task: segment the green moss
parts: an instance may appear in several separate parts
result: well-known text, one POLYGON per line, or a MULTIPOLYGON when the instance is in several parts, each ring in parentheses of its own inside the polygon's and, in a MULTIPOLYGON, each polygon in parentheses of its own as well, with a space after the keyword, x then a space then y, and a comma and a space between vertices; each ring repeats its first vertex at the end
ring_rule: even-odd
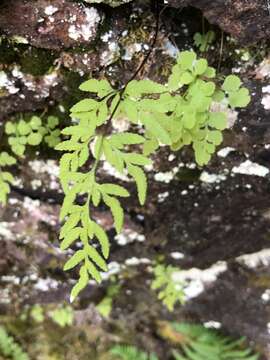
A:
POLYGON ((39 76, 45 74, 50 68, 52 66, 56 56, 54 52, 48 50, 42 49, 38 49, 33 47, 29 47, 24 45, 20 45, 20 51, 19 60, 21 67, 21 71, 25 73, 29 73, 35 76, 39 76))

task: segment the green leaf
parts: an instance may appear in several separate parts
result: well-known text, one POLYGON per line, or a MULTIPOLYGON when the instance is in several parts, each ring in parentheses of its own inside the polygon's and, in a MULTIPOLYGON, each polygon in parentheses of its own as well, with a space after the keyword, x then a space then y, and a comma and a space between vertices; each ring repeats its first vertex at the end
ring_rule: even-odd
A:
POLYGON ((80 150, 82 148, 82 144, 80 144, 77 142, 73 140, 68 140, 60 143, 55 147, 56 150, 61 151, 71 151, 80 150))
POLYGON ((78 250, 65 264, 63 270, 66 271, 71 269, 78 265, 85 257, 85 252, 82 250, 78 250))
POLYGON ((208 124, 212 127, 218 130, 222 130, 226 129, 227 125, 227 118, 225 113, 221 112, 211 112, 210 114, 209 112, 209 117, 208 124))
POLYGON ((123 197, 127 197, 130 195, 128 191, 124 188, 121 186, 115 184, 107 183, 108 184, 103 184, 99 186, 99 188, 102 194, 106 194, 123 197))
POLYGON ((124 132, 122 133, 114 134, 110 137, 109 142, 115 146, 117 146, 117 144, 123 145, 127 145, 140 144, 145 142, 145 138, 143 136, 136 134, 128 132, 124 132))
POLYGON ((147 80, 143 80, 137 81, 139 80, 133 80, 129 82, 126 88, 125 93, 130 94, 128 95, 136 97, 140 96, 144 94, 148 94, 161 93, 167 91, 167 89, 165 86, 148 79, 147 80))
POLYGON ((194 78, 191 73, 187 71, 188 72, 184 72, 181 76, 180 79, 180 83, 186 85, 190 84, 194 79, 194 78))
POLYGON ((144 172, 140 167, 129 164, 128 164, 127 168, 128 172, 134 179, 136 183, 137 187, 139 201, 141 205, 144 205, 146 197, 147 187, 147 180, 146 176, 144 172))
POLYGON ((222 133, 219 131, 209 131, 208 133, 207 140, 215 144, 216 145, 217 145, 221 144, 223 137, 222 138, 222 133))
POLYGON ((92 264, 89 260, 86 264, 87 269, 91 276, 95 279, 97 283, 101 283, 102 280, 99 272, 95 266, 96 265, 92 264))
POLYGON ((30 121, 30 125, 33 130, 38 130, 38 128, 42 125, 42 121, 40 117, 36 116, 32 116, 30 121))
POLYGON ((30 125, 23 120, 20 120, 18 124, 17 129, 21 136, 22 135, 27 135, 31 133, 31 129, 30 125))
POLYGON ((126 114, 128 118, 131 122, 136 123, 138 122, 138 112, 137 103, 128 98, 127 98, 123 100, 121 107, 126 114))
POLYGON ((246 107, 249 103, 251 98, 250 97, 248 89, 244 88, 241 88, 239 91, 232 93, 229 94, 229 102, 230 106, 235 107, 241 107, 239 108, 246 107))
POLYGON ((167 145, 171 145, 171 139, 169 134, 160 124, 155 118, 150 115, 144 115, 141 117, 141 121, 142 123, 149 132, 150 133, 154 136, 162 143, 167 145))
POLYGON ((78 227, 71 229, 65 236, 64 240, 61 243, 61 247, 60 245, 61 250, 65 250, 76 240, 80 237, 80 235, 82 228, 78 227))
POLYGON ((83 289, 87 286, 89 279, 87 270, 86 266, 82 266, 80 270, 80 276, 78 281, 72 289, 70 297, 70 301, 73 302, 74 300, 83 289))
POLYGON ((108 270, 106 262, 104 260, 99 254, 96 249, 92 246, 88 245, 87 247, 86 245, 86 251, 91 260, 97 264, 95 265, 98 265, 100 269, 104 270, 102 271, 106 271, 108 270))
POLYGON ((96 109, 98 106, 98 102, 92 99, 83 99, 73 106, 70 110, 73 113, 88 112, 88 111, 96 109))
POLYGON ((94 206, 98 206, 100 202, 101 198, 101 194, 99 190, 98 186, 95 185, 92 190, 91 197, 92 195, 92 201, 94 206))
POLYGON ((118 234, 120 233, 123 226, 124 216, 123 210, 119 201, 116 199, 108 195, 104 194, 103 193, 103 198, 104 202, 111 210, 114 220, 114 225, 118 234))
POLYGON ((108 94, 113 90, 108 81, 104 79, 103 80, 91 79, 82 83, 79 87, 80 90, 89 92, 98 93, 98 96, 102 97, 108 94))
POLYGON ((196 75, 200 75, 204 74, 207 69, 207 66, 208 64, 206 59, 199 59, 201 60, 197 60, 196 64, 195 62, 194 72, 196 75))
POLYGON ((27 141, 29 145, 36 146, 40 144, 42 140, 42 138, 41 134, 37 133, 32 133, 27 137, 27 141))
POLYGON ((130 163, 132 164, 144 166, 153 164, 152 163, 152 161, 143 155, 134 153, 125 153, 124 155, 123 153, 123 158, 126 163, 130 163))
POLYGON ((103 148, 105 157, 108 163, 112 165, 115 168, 121 173, 123 173, 124 167, 124 163, 122 157, 118 155, 122 154, 123 153, 118 152, 118 154, 117 154, 115 150, 113 150, 109 142, 105 139, 103 141, 103 148))
POLYGON ((184 70, 192 70, 194 63, 196 59, 196 53, 192 51, 184 51, 182 52, 179 53, 177 61, 178 63, 182 68, 184 70))
POLYGON ((240 87, 242 82, 241 81, 239 77, 235 75, 231 75, 227 76, 224 82, 222 87, 225 91, 229 92, 233 91, 233 92, 238 90, 240 87))
POLYGON ((58 124, 59 126, 59 119, 57 117, 53 116, 49 116, 47 122, 48 126, 50 129, 54 129, 58 124))
POLYGON ((89 150, 88 145, 85 145, 79 153, 79 159, 78 157, 79 165, 79 166, 83 166, 85 164, 89 157, 89 150))
POLYGON ((64 224, 61 229, 60 235, 60 239, 64 238, 78 223, 80 220, 81 215, 80 212, 76 212, 71 214, 70 215, 64 224))
POLYGON ((105 258, 107 259, 109 255, 110 246, 108 237, 106 233, 101 226, 96 223, 94 223, 94 232, 101 246, 102 253, 105 258))
POLYGON ((14 134, 16 132, 16 128, 15 124, 11 123, 13 122, 8 121, 5 126, 5 130, 6 134, 11 135, 9 134, 14 134))

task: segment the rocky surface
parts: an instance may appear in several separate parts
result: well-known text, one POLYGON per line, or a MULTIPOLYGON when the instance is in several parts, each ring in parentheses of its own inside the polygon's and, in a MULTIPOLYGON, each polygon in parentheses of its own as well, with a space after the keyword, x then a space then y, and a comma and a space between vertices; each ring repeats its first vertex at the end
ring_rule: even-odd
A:
MULTIPOLYGON (((24 345, 33 359, 45 358, 60 359, 108 359, 108 349, 111 343, 133 343, 150 351, 156 351, 161 359, 169 359, 169 342, 159 334, 159 320, 199 321, 222 329, 225 333, 238 337, 244 335, 269 360, 270 288, 269 277, 270 255, 270 207, 269 203, 270 183, 269 81, 270 75, 268 47, 245 48, 245 40, 263 39, 268 30, 262 31, 270 17, 259 17, 267 14, 265 4, 238 1, 222 3, 217 1, 214 8, 208 1, 169 1, 171 6, 193 5, 178 12, 171 8, 165 8, 161 17, 162 24, 154 50, 140 76, 164 81, 178 51, 192 47, 194 33, 201 30, 201 14, 195 7, 202 10, 208 19, 239 39, 238 44, 225 36, 223 52, 220 60, 220 34, 216 29, 216 41, 205 55, 211 64, 220 68, 221 74, 238 73, 252 94, 252 101, 246 110, 231 114, 230 120, 231 128, 226 131, 224 142, 210 164, 203 169, 196 167, 192 151, 186 149, 172 156, 165 148, 156 156, 153 170, 148 172, 149 190, 147 205, 142 208, 138 206, 134 184, 126 184, 133 196, 124 203, 126 211, 125 226, 122 236, 116 236, 112 229, 112 219, 102 208, 94 215, 108 231, 112 242, 109 270, 100 286, 91 283, 74 307, 75 319, 72 327, 56 327, 49 315, 51 310, 68 302, 70 289, 77 277, 77 272, 67 274, 62 271, 64 260, 71 254, 59 252, 58 236, 59 228, 58 215, 63 196, 58 181, 58 159, 55 153, 43 147, 28 152, 15 169, 16 183, 13 187, 8 206, 0 209, 0 320, 24 345), (187 303, 185 307, 178 306, 172 315, 164 308, 150 288, 153 265, 161 260, 182 268, 184 277, 189 283, 186 289, 187 303), (109 287, 115 285, 115 280, 120 286, 110 317, 104 320, 95 308, 106 295, 109 287), (46 315, 43 323, 21 315, 30 311, 35 304, 41 304, 46 315), (251 10, 261 4, 256 20, 251 10), (249 33, 253 28, 253 39, 249 33)), ((106 77, 114 84, 125 81, 134 71, 149 48, 155 27, 155 17, 150 6, 145 2, 135 2, 113 9, 106 6, 59 0, 52 2, 41 0, 35 2, 13 0, 0 3, 0 27, 3 37, 0 49, 0 106, 1 134, 4 121, 34 114, 56 114, 63 125, 68 121, 68 109, 83 96, 77 87, 87 76, 106 77), (89 38, 84 38, 83 27, 89 10, 96 20, 87 27, 89 38), (70 37, 70 26, 79 33, 77 39, 70 37), (26 17, 13 16, 14 7, 26 17), (62 22, 64 14, 71 15, 62 22)), ((107 168, 99 172, 100 177, 115 181, 107 168)), ((0 145, 6 148, 6 141, 3 136, 0 145)))
POLYGON ((221 29, 238 39, 241 44, 251 44, 261 40, 265 40, 269 39, 270 33, 269 27, 270 23, 270 9, 268 1, 262 0, 255 0, 251 1, 241 0, 229 0, 225 1, 221 0, 168 0, 168 5, 178 8, 182 8, 189 5, 190 6, 200 9, 205 17, 207 18, 210 23, 218 25, 221 29))

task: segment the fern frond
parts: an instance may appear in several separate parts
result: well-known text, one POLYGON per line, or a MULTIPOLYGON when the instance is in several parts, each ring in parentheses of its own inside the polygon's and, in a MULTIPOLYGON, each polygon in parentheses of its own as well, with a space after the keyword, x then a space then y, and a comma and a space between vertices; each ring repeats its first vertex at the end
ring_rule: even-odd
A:
POLYGON ((122 360, 158 360, 157 356, 155 354, 151 354, 149 355, 133 346, 123 345, 116 345, 110 351, 113 355, 122 360))
POLYGON ((171 324, 175 331, 182 335, 185 340, 182 344, 180 342, 179 344, 181 348, 181 352, 174 350, 173 353, 175 359, 178 360, 233 360, 239 359, 248 360, 255 360, 259 358, 259 355, 254 353, 251 349, 245 347, 245 339, 243 338, 236 341, 232 339, 223 336, 215 330, 205 328, 204 326, 195 324, 177 323, 173 323, 171 324))

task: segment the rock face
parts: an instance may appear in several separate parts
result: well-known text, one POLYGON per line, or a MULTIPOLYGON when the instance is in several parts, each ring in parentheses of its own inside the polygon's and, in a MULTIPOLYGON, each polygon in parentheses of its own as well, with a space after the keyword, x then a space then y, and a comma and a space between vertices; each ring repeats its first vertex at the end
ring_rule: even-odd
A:
POLYGON ((92 3, 103 3, 111 6, 114 7, 122 5, 132 1, 133 0, 119 0, 121 1, 117 0, 83 0, 86 2, 91 4, 92 3))
POLYGON ((68 48, 76 46, 87 45, 95 40, 99 23, 103 17, 96 8, 84 6, 64 0, 57 0, 52 3, 48 0, 28 1, 14 0, 16 1, 3 1, 0 6, 0 30, 5 34, 11 36, 18 36, 23 37, 32 45, 39 47, 58 50, 62 48, 68 48))
POLYGON ((195 7, 201 10, 210 23, 215 24, 244 44, 251 44, 261 40, 269 38, 270 34, 270 15, 268 5, 267 6, 268 1, 262 0, 253 0, 251 1, 243 0, 169 0, 168 5, 173 7, 180 8, 190 5, 190 6, 195 7))

